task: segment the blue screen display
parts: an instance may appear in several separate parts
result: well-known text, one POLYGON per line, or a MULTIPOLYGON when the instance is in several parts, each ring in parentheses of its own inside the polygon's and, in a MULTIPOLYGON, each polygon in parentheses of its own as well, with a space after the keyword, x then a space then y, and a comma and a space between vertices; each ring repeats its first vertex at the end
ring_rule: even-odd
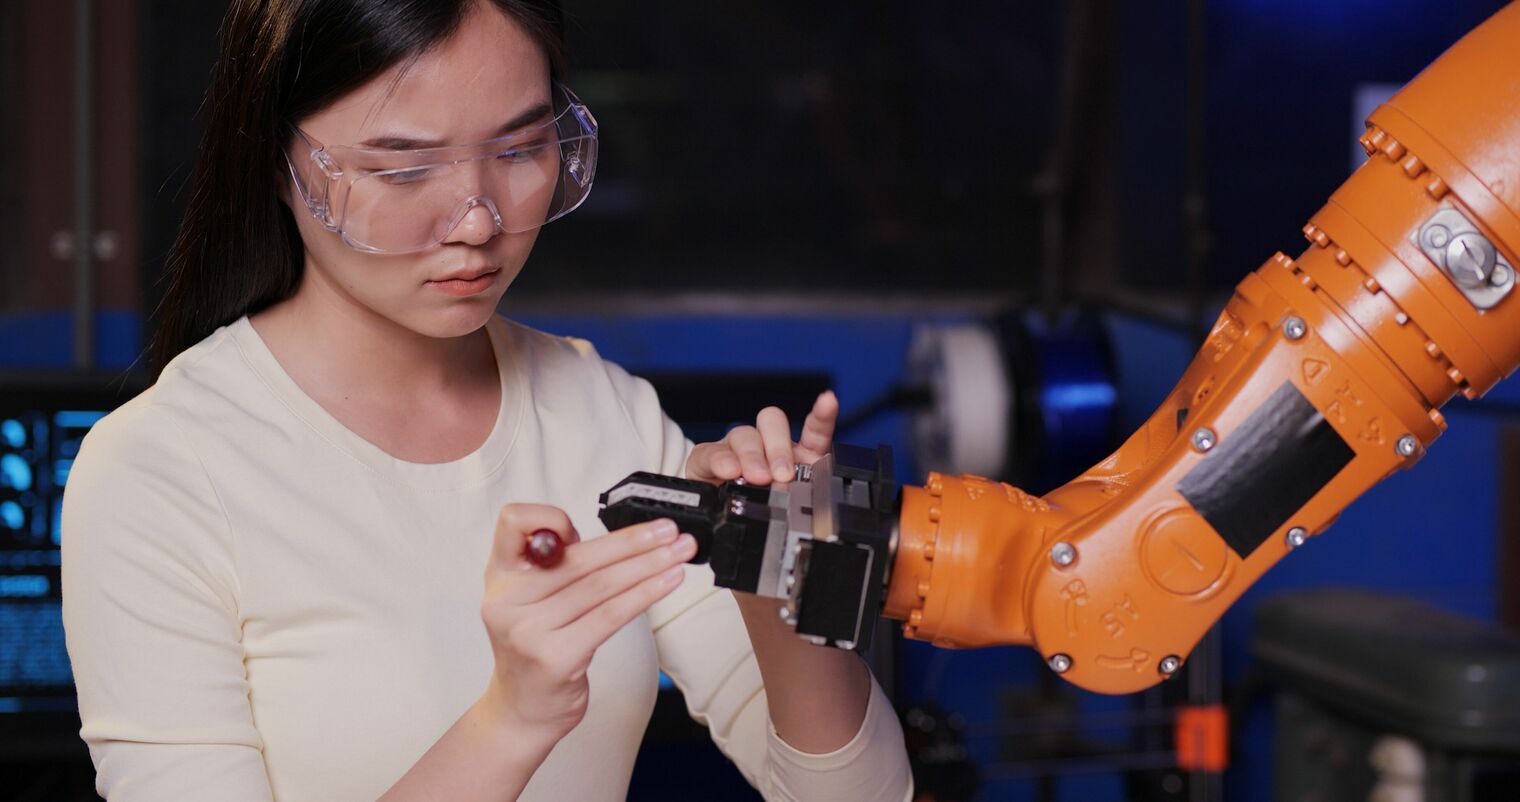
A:
MULTIPOLYGON (((106 411, 43 402, 44 396, 0 388, 0 713, 69 710, 74 706, 72 677, 65 648, 60 601, 60 522, 63 493, 74 459, 89 428, 106 415, 106 411)), ((45 393, 46 401, 67 400, 68 393, 45 393)))

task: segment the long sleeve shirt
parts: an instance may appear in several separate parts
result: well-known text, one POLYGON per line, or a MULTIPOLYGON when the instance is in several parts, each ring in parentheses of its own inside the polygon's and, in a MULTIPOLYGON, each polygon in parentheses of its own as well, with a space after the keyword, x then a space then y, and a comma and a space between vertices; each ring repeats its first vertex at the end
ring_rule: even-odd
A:
MULTIPOLYGON (((64 616, 85 738, 97 768, 97 789, 110 800, 336 801, 375 799, 407 771, 483 692, 495 662, 480 617, 484 573, 499 508, 510 501, 552 504, 567 511, 583 539, 606 535, 596 515, 596 494, 636 469, 678 474, 692 445, 663 413, 652 387, 598 356, 586 341, 550 336, 496 317, 487 325, 500 373, 502 403, 492 432, 476 451, 451 463, 421 464, 398 460, 348 429, 299 388, 245 318, 214 333, 169 364, 154 386, 101 421, 86 438, 65 493, 62 531, 64 616)), ((874 682, 865 720, 852 742, 828 755, 803 754, 783 742, 770 725, 759 671, 732 594, 713 586, 710 568, 686 565, 683 585, 604 643, 591 663, 589 711, 535 772, 521 800, 622 800, 657 693, 657 668, 669 673, 715 741, 768 800, 906 800, 913 794, 900 726, 874 682)))

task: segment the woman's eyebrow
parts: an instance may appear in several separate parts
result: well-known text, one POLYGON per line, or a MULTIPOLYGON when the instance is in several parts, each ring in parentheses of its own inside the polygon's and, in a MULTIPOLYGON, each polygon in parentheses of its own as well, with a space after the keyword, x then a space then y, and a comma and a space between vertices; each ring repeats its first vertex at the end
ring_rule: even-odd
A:
MULTIPOLYGON (((434 140, 421 140, 397 136, 382 136, 363 141, 358 145, 363 147, 396 150, 426 149, 446 146, 447 143, 434 140)), ((529 124, 537 121, 551 114, 553 108, 547 103, 542 103, 518 115, 499 128, 491 138, 495 138, 506 135, 529 124)))

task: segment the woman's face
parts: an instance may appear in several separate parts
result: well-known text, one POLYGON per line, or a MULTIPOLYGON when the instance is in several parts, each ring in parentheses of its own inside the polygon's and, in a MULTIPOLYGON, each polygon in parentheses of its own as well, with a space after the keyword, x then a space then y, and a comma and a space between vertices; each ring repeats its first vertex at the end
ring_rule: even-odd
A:
MULTIPOLYGON (((477 3, 452 37, 411 63, 394 68, 298 124, 307 135, 326 146, 361 145, 391 149, 476 143, 502 135, 504 125, 550 105, 550 83, 546 55, 518 24, 486 3, 477 3)), ((432 337, 456 337, 475 331, 486 323, 504 292, 519 273, 536 239, 537 227, 521 233, 499 233, 487 208, 472 208, 439 245, 420 252, 394 255, 362 252, 347 246, 338 234, 325 229, 310 213, 293 187, 287 195, 305 246, 307 270, 299 293, 321 292, 351 311, 382 317, 416 333, 432 337)), ((289 155, 303 173, 310 168, 309 147, 297 137, 289 155)), ((460 201, 474 193, 465 179, 458 192, 460 201)), ((522 127, 541 125, 551 118, 545 114, 522 127)))

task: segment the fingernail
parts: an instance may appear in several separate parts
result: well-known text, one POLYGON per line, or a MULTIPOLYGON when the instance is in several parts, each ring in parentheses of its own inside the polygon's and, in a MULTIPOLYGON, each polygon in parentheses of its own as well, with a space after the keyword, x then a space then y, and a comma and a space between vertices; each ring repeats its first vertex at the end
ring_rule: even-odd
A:
POLYGON ((654 523, 649 530, 649 536, 650 540, 659 543, 667 542, 675 538, 678 533, 678 527, 674 521, 667 519, 662 519, 654 523))
POLYGON ((659 578, 660 585, 669 585, 678 584, 684 574, 684 572, 681 566, 675 566, 661 574, 659 578))
POLYGON ((784 460, 778 460, 772 463, 772 471, 775 478, 780 479, 784 478, 789 474, 793 472, 784 460))
POLYGON ((694 537, 690 534, 683 534, 675 543, 670 546, 671 550, 676 554, 684 557, 695 553, 696 549, 696 542, 694 537))

